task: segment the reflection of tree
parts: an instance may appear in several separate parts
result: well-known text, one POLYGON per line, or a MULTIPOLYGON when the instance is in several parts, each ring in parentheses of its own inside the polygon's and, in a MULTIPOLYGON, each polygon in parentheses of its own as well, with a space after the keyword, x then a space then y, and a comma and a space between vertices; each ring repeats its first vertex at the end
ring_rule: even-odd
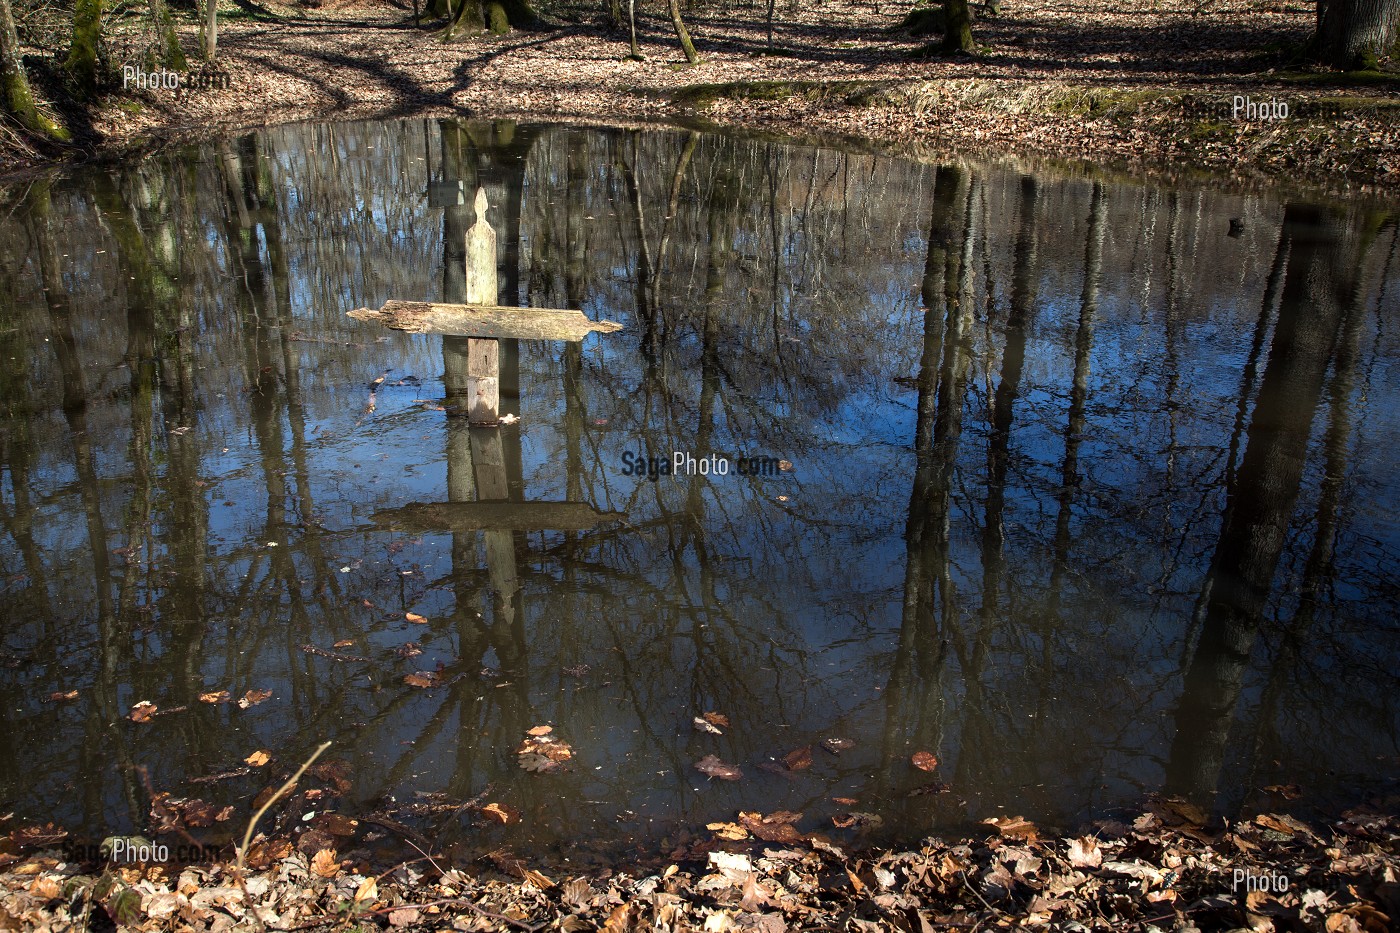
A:
POLYGON ((1344 236, 1339 217, 1328 211, 1291 204, 1286 209, 1279 249, 1289 251, 1276 329, 1251 420, 1242 462, 1229 490, 1219 538, 1206 584, 1209 589, 1201 634, 1186 674, 1167 776, 1168 789, 1204 800, 1213 794, 1224 762, 1231 723, 1287 536, 1303 476, 1313 412, 1319 401, 1345 309, 1355 295, 1351 270, 1344 268, 1344 236))

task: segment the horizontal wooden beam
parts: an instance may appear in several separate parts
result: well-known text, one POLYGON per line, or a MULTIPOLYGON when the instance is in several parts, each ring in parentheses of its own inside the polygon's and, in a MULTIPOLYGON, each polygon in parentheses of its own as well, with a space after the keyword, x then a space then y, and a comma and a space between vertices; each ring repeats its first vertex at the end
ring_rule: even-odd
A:
POLYGON ((380 323, 390 328, 407 332, 483 338, 569 341, 579 342, 591 332, 609 333, 621 330, 621 325, 610 321, 593 321, 578 310, 509 307, 494 305, 470 305, 391 300, 378 310, 362 308, 349 311, 348 315, 357 320, 380 323))
POLYGON ((545 501, 523 502, 493 501, 413 503, 397 508, 377 511, 372 518, 377 526, 410 533, 466 532, 484 530, 529 531, 534 530, 583 531, 607 522, 621 520, 626 513, 599 511, 588 503, 573 501, 545 501))

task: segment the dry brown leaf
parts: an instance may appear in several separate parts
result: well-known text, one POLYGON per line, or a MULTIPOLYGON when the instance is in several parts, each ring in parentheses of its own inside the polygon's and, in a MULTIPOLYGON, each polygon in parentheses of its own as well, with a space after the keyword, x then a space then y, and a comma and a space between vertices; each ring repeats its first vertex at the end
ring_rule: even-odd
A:
POLYGON ((243 697, 239 699, 238 704, 240 708, 246 709, 259 704, 272 697, 272 690, 265 690, 251 689, 246 691, 243 697))
POLYGON ((158 707, 152 702, 143 700, 137 703, 130 711, 127 718, 134 722, 141 723, 147 722, 156 714, 158 707))
POLYGON ((411 612, 407 612, 405 616, 408 622, 416 624, 427 624, 428 620, 425 616, 411 612))
POLYGON ((1076 868, 1097 868, 1103 863, 1103 856, 1096 839, 1092 835, 1072 840, 1069 846, 1068 854, 1071 865, 1076 868))
POLYGON ((801 819, 802 814, 790 811, 775 811, 767 815, 754 812, 741 812, 738 817, 739 824, 754 836, 762 840, 771 842, 792 843, 801 842, 805 837, 792 825, 801 819))
POLYGON ((57 691, 50 694, 47 699, 51 702, 69 701, 77 698, 79 694, 78 690, 74 689, 66 692, 61 691, 57 691))
POLYGON ((553 727, 548 725, 540 725, 527 730, 527 735, 537 737, 548 735, 553 731, 553 727))
POLYGON ((854 747, 855 743, 852 739, 838 737, 830 737, 822 740, 821 744, 824 750, 837 755, 854 747))
POLYGON ((332 878, 339 874, 340 866, 335 849, 321 849, 313 857, 310 864, 311 870, 321 878, 332 878))
POLYGON ((911 763, 917 768, 924 771, 931 771, 935 770, 938 764, 938 759, 932 754, 926 751, 920 751, 915 753, 911 757, 911 763))
POLYGON ((831 801, 843 806, 853 806, 859 803, 858 798, 847 797, 833 797, 831 801))
POLYGON ((702 716, 693 717, 692 723, 694 728, 698 731, 709 734, 722 735, 723 731, 718 727, 711 723, 702 716))
POLYGON ((715 833, 719 838, 731 841, 741 841, 750 837, 746 829, 733 822, 714 822, 707 824, 707 829, 715 833))
POLYGON ((403 682, 408 685, 421 688, 428 688, 440 685, 441 681, 441 675, 435 671, 421 671, 404 675, 403 682))
POLYGON ((723 780, 736 781, 743 777, 742 771, 736 766, 725 763, 716 756, 712 754, 706 756, 694 763, 694 767, 702 773, 711 778, 719 778, 723 780))
POLYGON ((702 714, 702 718, 711 725, 718 727, 722 729, 730 727, 730 719, 725 715, 718 712, 710 711, 702 714))
POLYGON ((336 648, 344 648, 353 646, 356 642, 352 639, 344 639, 334 642, 333 647, 336 648))
POLYGON ((421 918, 420 911, 415 907, 400 907, 389 912, 388 919, 390 927, 406 927, 418 923, 421 918))
POLYGON ((27 890, 30 895, 42 901, 57 900, 61 895, 61 887, 55 879, 47 877, 36 877, 29 885, 27 890))
POLYGON ((199 696, 199 701, 209 704, 216 704, 229 702, 231 698, 229 691, 223 689, 222 691, 203 693, 199 696))
POLYGON ((357 904, 372 904, 377 898, 377 878, 370 877, 361 882, 354 895, 354 902, 357 904))
POLYGON ((505 825, 520 821, 520 814, 516 809, 504 803, 492 802, 480 808, 479 812, 491 819, 505 825))
POLYGON ((783 757, 783 762, 789 771, 798 771, 810 768, 813 762, 811 745, 807 745, 792 751, 783 757))
POLYGON ((1038 838, 1038 832, 1034 824, 1020 816, 999 818, 995 817, 982 820, 983 823, 995 827, 1002 836, 1030 841, 1038 838))

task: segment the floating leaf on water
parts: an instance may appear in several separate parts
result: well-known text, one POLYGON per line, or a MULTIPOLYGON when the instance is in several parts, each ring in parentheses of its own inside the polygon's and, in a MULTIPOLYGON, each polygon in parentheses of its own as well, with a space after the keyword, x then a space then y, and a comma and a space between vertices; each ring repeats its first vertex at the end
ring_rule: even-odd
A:
POLYGON ((1030 841, 1038 839, 1038 831, 1034 824, 1020 816, 984 818, 983 823, 995 827, 1002 836, 1030 841))
POLYGON ((1300 787, 1296 784, 1289 784, 1285 785, 1272 785, 1261 788, 1266 792, 1279 795, 1289 800, 1298 799, 1302 794, 1300 787))
POLYGON ((222 691, 203 693, 199 696, 199 701, 209 704, 216 704, 229 702, 231 698, 229 691, 223 689, 222 691))
POLYGON ((408 622, 416 624, 427 624, 428 620, 425 616, 411 612, 407 612, 405 616, 408 622))
POLYGON ((265 750, 256 750, 244 759, 245 763, 254 767, 261 767, 267 764, 271 759, 270 753, 265 750))
POLYGON ((553 727, 549 725, 540 725, 527 730, 527 735, 534 737, 539 737, 548 735, 553 731, 553 727))
POLYGON ((858 799, 850 797, 832 797, 832 801, 840 805, 849 807, 858 804, 858 799))
POLYGON ((535 726, 528 731, 525 738, 516 750, 520 765, 524 770, 536 773, 548 772, 559 769, 564 761, 569 760, 574 755, 571 746, 552 734, 553 730, 549 725, 535 726))
POLYGON ((543 755, 533 752, 528 752, 518 756, 518 763, 523 770, 533 773, 546 773, 561 769, 562 764, 543 755))
POLYGON ((693 718, 692 724, 696 730, 707 734, 722 735, 723 731, 718 727, 708 721, 704 717, 698 716, 693 718))
POLYGON ((332 849, 322 849, 313 856, 310 864, 311 870, 321 878, 332 878, 339 874, 340 867, 336 851, 332 849))
POLYGON ((838 737, 832 737, 821 740, 821 747, 832 754, 837 755, 854 747, 855 743, 852 739, 838 737))
POLYGON ((353 646, 356 642, 352 639, 343 639, 335 642, 333 645, 334 648, 344 648, 353 646))
POLYGON ((490 819, 505 825, 520 821, 520 814, 516 809, 506 804, 498 802, 491 802, 480 808, 479 812, 490 819))
POLYGON ((792 462, 785 459, 780 459, 778 465, 778 469, 783 472, 789 472, 795 470, 792 462))
POLYGON ((811 745, 807 745, 792 751, 783 757, 783 762, 789 771, 800 771, 811 767, 813 762, 811 745))
POLYGON ((259 704, 272 697, 272 690, 266 690, 250 689, 239 699, 238 704, 240 708, 246 709, 259 704))
POLYGON ((835 815, 831 818, 834 825, 838 828, 877 828, 883 824, 883 817, 875 813, 860 811, 853 811, 848 813, 835 815))
POLYGON ((802 841, 805 837, 793 825, 801 819, 802 814, 790 811, 776 811, 766 815, 755 812, 741 812, 738 817, 739 824, 756 838, 770 842, 793 843, 802 841))
POLYGON ((419 644, 412 642, 407 642, 395 649, 395 654, 402 659, 409 659, 421 655, 423 652, 419 644))
POLYGON ((702 717, 705 721, 714 726, 720 728, 728 728, 730 725, 730 719, 725 715, 718 712, 711 711, 703 713, 702 717))
POLYGON ((53 702, 69 701, 77 698, 79 694, 78 690, 74 689, 69 691, 56 691, 52 693, 47 697, 48 701, 53 702))
POLYGON ((738 767, 725 763, 716 756, 712 754, 706 756, 694 763, 694 767, 702 773, 711 778, 719 778, 723 780, 734 781, 740 780, 743 776, 742 772, 738 767))
POLYGON ((935 770, 938 764, 938 759, 932 754, 926 751, 920 751, 915 753, 911 757, 911 763, 917 768, 924 771, 931 771, 935 770))
POLYGON ((156 714, 158 707, 152 702, 143 700, 137 703, 130 711, 127 718, 134 722, 140 723, 144 723, 148 721, 156 714))
POLYGON ((736 823, 730 822, 716 822, 707 824, 707 829, 715 833, 719 838, 730 841, 741 841, 750 837, 748 831, 736 823))
POLYGON ((404 683, 414 687, 425 688, 435 687, 441 684, 441 675, 435 671, 419 671, 405 675, 403 679, 404 683))

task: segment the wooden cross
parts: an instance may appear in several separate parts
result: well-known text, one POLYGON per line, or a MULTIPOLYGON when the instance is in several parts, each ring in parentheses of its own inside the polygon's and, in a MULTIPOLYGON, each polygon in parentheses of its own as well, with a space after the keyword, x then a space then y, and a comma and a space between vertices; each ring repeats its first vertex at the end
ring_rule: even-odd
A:
POLYGON ((475 426, 499 424, 499 339, 579 341, 592 332, 610 333, 621 329, 621 325, 610 321, 593 321, 577 310, 505 307, 499 305, 496 258, 496 233, 486 220, 487 200, 484 188, 478 188, 475 200, 476 220, 465 234, 466 305, 390 300, 377 310, 362 308, 348 312, 350 317, 363 321, 378 322, 392 329, 415 333, 468 337, 468 421, 475 426))

